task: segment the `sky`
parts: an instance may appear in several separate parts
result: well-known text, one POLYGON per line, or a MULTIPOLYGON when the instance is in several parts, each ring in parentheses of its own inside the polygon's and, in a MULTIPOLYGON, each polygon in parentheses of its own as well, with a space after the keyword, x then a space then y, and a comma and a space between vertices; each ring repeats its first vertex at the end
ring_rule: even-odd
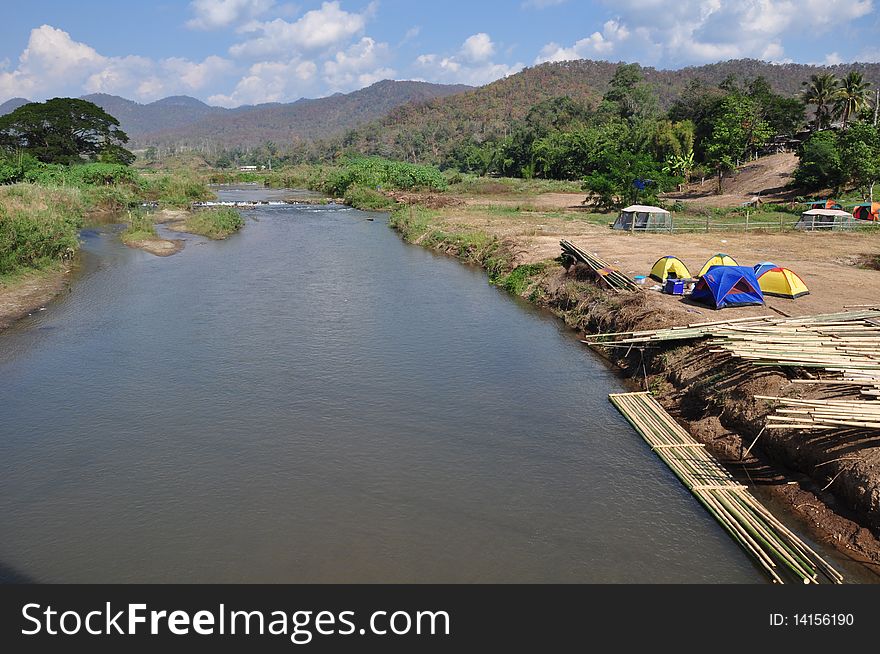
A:
POLYGON ((582 59, 635 62, 660 68, 675 68, 743 57, 779 62, 832 64, 856 61, 880 62, 880 14, 873 0, 446 0, 439 2, 404 0, 153 0, 132 3, 116 0, 28 0, 5 12, 0 29, 0 102, 16 96, 34 100, 102 92, 147 103, 170 95, 189 95, 218 106, 282 102, 352 91, 384 79, 412 79, 432 82, 482 85, 543 62, 582 59))

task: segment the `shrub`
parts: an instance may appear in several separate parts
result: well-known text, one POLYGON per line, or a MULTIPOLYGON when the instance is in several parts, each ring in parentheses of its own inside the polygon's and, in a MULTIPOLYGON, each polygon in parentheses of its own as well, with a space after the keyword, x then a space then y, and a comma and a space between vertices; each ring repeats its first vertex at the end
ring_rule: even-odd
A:
POLYGON ((199 234, 215 240, 222 239, 244 227, 244 221, 237 210, 227 207, 221 207, 198 211, 186 219, 186 229, 193 233, 199 234))
POLYGON ((372 189, 360 186, 350 186, 346 191, 344 197, 346 204, 358 209, 370 211, 390 211, 397 205, 396 201, 372 189))

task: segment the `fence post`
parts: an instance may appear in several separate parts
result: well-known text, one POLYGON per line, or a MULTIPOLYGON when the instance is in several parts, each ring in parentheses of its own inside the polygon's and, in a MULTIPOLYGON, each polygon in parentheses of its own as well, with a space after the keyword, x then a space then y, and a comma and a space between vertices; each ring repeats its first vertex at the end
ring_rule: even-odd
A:
POLYGON ((783 222, 783 217, 780 213, 780 231, 781 233, 784 229, 783 222))
POLYGON ((706 218, 705 228, 705 232, 708 233, 709 231, 709 215, 707 215, 706 218))
POLYGON ((748 233, 749 229, 750 215, 750 212, 747 208, 746 217, 746 230, 748 233))

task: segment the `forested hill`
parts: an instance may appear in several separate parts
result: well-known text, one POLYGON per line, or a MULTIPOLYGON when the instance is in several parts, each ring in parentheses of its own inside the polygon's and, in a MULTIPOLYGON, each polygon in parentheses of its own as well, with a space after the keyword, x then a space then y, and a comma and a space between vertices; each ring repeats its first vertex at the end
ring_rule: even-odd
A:
POLYGON ((318 99, 303 99, 293 103, 261 105, 209 114, 200 120, 171 128, 135 135, 134 142, 139 145, 186 146, 198 148, 243 147, 257 146, 271 140, 282 150, 290 148, 293 144, 325 138, 351 129, 386 115, 389 111, 408 103, 419 103, 468 91, 473 87, 458 85, 443 85, 412 81, 399 81, 383 80, 363 89, 347 94, 340 94, 318 99))
MULTIPOLYGON (((538 65, 478 89, 417 105, 401 106, 382 118, 356 129, 323 147, 334 149, 344 149, 420 162, 443 163, 450 151, 463 142, 470 140, 478 142, 507 136, 537 103, 556 97, 565 96, 594 107, 603 96, 619 64, 600 61, 580 60, 538 65)), ((745 59, 674 70, 641 69, 642 75, 656 95, 660 109, 665 110, 696 80, 714 88, 730 77, 744 82, 763 76, 775 92, 790 98, 798 93, 811 75, 829 72, 839 77, 851 70, 861 71, 874 88, 880 88, 880 64, 854 64, 825 67, 800 64, 773 64, 745 59)))

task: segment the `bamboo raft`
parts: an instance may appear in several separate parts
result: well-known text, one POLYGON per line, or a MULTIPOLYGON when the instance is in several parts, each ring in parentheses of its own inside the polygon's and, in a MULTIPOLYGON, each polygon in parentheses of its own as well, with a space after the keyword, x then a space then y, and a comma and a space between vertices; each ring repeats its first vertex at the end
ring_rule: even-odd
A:
POLYGON ((596 274, 597 278, 601 280, 612 290, 616 292, 627 291, 641 291, 642 289, 637 283, 628 276, 601 259, 582 250, 567 240, 561 240, 561 244, 563 261, 567 258, 571 262, 579 262, 588 266, 596 274))
POLYGON ((649 393, 633 393, 611 394, 609 399, 658 455, 736 541, 770 577, 774 583, 785 583, 780 569, 785 569, 805 583, 819 583, 819 574, 832 583, 843 583, 843 576, 796 535, 781 523, 740 484, 696 441, 677 423, 649 393))

